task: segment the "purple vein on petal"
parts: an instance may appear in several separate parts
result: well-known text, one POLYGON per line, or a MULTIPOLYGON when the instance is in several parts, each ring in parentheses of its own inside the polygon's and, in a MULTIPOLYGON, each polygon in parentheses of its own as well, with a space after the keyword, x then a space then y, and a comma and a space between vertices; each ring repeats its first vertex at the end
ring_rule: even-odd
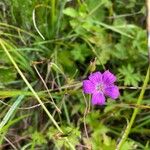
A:
POLYGON ((83 83, 83 89, 84 93, 91 94, 94 92, 94 88, 95 88, 94 84, 89 80, 84 80, 83 83))
POLYGON ((119 96, 120 95, 118 87, 114 85, 115 86, 112 86, 105 88, 105 95, 108 96, 113 99, 117 99, 119 96))
POLYGON ((114 74, 113 74, 108 70, 106 71, 102 74, 102 76, 103 82, 107 85, 113 84, 116 80, 116 78, 114 74))
POLYGON ((92 96, 92 104, 95 105, 104 105, 105 103, 105 98, 103 94, 104 93, 94 93, 92 96))
POLYGON ((94 84, 99 83, 102 81, 102 74, 99 72, 94 72, 96 73, 92 73, 89 77, 89 80, 94 83, 94 84))

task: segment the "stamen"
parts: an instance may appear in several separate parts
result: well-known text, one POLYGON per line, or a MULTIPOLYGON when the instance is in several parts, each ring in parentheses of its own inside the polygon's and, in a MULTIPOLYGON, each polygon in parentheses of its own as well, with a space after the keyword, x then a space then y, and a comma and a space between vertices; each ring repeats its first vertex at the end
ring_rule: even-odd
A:
POLYGON ((104 90, 104 85, 103 84, 100 84, 96 85, 96 90, 99 92, 103 92, 104 90))

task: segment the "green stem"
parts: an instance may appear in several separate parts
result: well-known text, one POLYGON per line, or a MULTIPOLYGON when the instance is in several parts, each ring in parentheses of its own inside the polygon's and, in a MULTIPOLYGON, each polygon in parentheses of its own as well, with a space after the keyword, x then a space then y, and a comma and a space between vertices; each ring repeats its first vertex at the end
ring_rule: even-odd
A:
POLYGON ((54 28, 55 16, 55 9, 56 1, 55 0, 51 0, 51 22, 52 30, 54 28))
POLYGON ((81 5, 82 5, 81 1, 79 0, 77 0, 78 4, 81 5))
POLYGON ((66 117, 68 125, 72 124, 70 123, 70 119, 67 107, 66 108, 66 103, 64 99, 63 105, 66 117))
MULTIPOLYGON (((117 146, 116 150, 120 150, 121 149, 129 134, 135 119, 137 114, 139 110, 138 106, 137 108, 135 108, 130 120, 129 124, 128 124, 122 137, 118 145, 117 146)), ((139 96, 137 101, 137 105, 140 105, 142 101, 146 88, 149 80, 150 72, 150 67, 148 67, 147 73, 145 78, 144 83, 142 87, 142 89, 139 96)))
MULTIPOLYGON (((32 87, 26 78, 21 71, 11 55, 5 46, 6 45, 8 44, 6 43, 1 39, 0 40, 0 44, 8 57, 16 69, 17 71, 20 75, 24 81, 35 97, 38 101, 39 103, 42 107, 50 119, 58 130, 59 132, 63 133, 63 132, 53 117, 49 112, 47 108, 45 106, 41 100, 38 95, 32 87)), ((74 149, 73 145, 69 142, 68 138, 65 138, 65 139, 72 149, 74 149)))

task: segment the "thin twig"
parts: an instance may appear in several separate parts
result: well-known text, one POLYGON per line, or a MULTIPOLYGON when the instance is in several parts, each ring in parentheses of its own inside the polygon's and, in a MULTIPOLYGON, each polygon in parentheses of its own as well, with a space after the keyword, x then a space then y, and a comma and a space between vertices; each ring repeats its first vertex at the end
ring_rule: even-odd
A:
MULTIPOLYGON (((89 107, 88 109, 89 106, 85 96, 83 92, 82 93, 85 103, 86 107, 85 109, 83 118, 84 126, 85 133, 88 140, 90 143, 90 140, 88 134, 86 123, 86 116, 88 112, 89 107)), ((90 150, 91 148, 91 142, 90 144, 90 150)))
POLYGON ((18 150, 15 146, 8 138, 4 137, 4 138, 9 144, 10 145, 12 146, 14 150, 18 150))
MULTIPOLYGON (((7 48, 8 44, 2 39, 0 37, 0 44, 2 47, 4 51, 12 63, 19 74, 22 78, 26 84, 37 100, 39 102, 46 113, 51 121, 52 121, 55 126, 60 133, 63 133, 62 129, 60 127, 56 121, 46 107, 43 103, 39 96, 38 95, 29 82, 22 72, 13 58, 7 48)), ((69 145, 71 149, 75 150, 74 146, 72 144, 66 136, 65 138, 64 138, 69 145)))
POLYGON ((126 13, 128 14, 123 14, 119 15, 109 16, 108 19, 115 19, 124 17, 128 17, 136 15, 141 14, 141 11, 139 11, 131 14, 129 13, 130 14, 126 13))
MULTIPOLYGON (((146 76, 145 77, 145 78, 140 94, 136 104, 139 105, 141 104, 144 94, 146 90, 147 85, 148 85, 150 74, 150 0, 148 0, 146 1, 147 7, 147 24, 148 40, 148 51, 149 59, 148 57, 149 64, 146 76)), ((135 108, 132 115, 129 123, 128 123, 123 135, 122 135, 121 139, 116 148, 116 150, 120 150, 123 146, 123 145, 127 139, 130 132, 133 124, 138 113, 139 109, 138 107, 136 108, 135 108)))
MULTIPOLYGON (((16 140, 11 142, 12 144, 20 142, 20 141, 28 138, 28 136, 24 136, 22 137, 21 137, 16 140)), ((0 150, 3 149, 5 149, 6 146, 10 145, 10 143, 6 143, 0 146, 0 150)), ((5 138, 5 140, 6 140, 6 139, 5 138)), ((8 141, 7 140, 7 142, 8 142, 8 141)))
MULTIPOLYGON (((127 124, 127 126, 125 130, 123 135, 122 135, 121 139, 116 148, 116 150, 121 150, 122 147, 124 143, 128 137, 129 134, 133 124, 135 120, 137 114, 139 110, 139 109, 137 106, 134 110, 130 120, 129 124, 127 124)), ((150 67, 148 67, 147 73, 143 84, 143 88, 142 88, 136 104, 139 105, 141 105, 142 100, 146 89, 145 89, 148 83, 149 79, 150 67)))
POLYGON ((34 68, 41 80, 43 84, 46 89, 49 96, 52 102, 52 103, 55 107, 58 112, 61 113, 60 109, 59 109, 55 103, 51 94, 44 80, 37 69, 36 65, 33 65, 34 68))

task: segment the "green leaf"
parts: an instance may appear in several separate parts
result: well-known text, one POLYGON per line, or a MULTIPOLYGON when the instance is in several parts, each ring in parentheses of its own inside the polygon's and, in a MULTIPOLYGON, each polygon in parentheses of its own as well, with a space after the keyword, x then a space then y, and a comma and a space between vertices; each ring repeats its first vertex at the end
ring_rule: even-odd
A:
POLYGON ((64 146, 69 148, 69 145, 66 143, 65 138, 66 137, 67 137, 74 147, 79 143, 79 138, 81 137, 81 133, 78 128, 76 128, 72 126, 62 126, 61 129, 63 130, 64 134, 59 133, 54 127, 50 127, 48 132, 47 135, 49 139, 53 139, 54 143, 56 146, 57 147, 61 149, 64 146))
POLYGON ((134 141, 126 141, 123 145, 121 149, 122 150, 130 150, 133 149, 131 150, 136 149, 137 146, 134 141))
POLYGON ((22 99, 26 96, 23 95, 19 96, 10 108, 3 119, 0 124, 0 133, 1 131, 1 130, 9 120, 12 115, 17 108, 19 104, 20 104, 22 100, 22 99))
POLYGON ((77 17, 78 16, 78 12, 73 8, 69 7, 63 10, 63 12, 64 14, 73 18, 77 17))
POLYGON ((115 48, 113 52, 112 51, 112 55, 118 58, 119 59, 123 60, 128 58, 128 54, 126 48, 125 46, 124 48, 124 45, 120 43, 119 43, 115 45, 115 48))
POLYGON ((91 54, 89 49, 87 48, 86 44, 75 44, 74 48, 71 52, 72 55, 75 61, 78 60, 76 61, 84 62, 87 56, 89 56, 91 54))
POLYGON ((69 73, 72 74, 75 72, 76 68, 76 66, 72 58, 70 51, 66 50, 64 51, 60 51, 58 54, 58 58, 59 56, 58 62, 62 65, 62 69, 64 69, 64 71, 69 73))
POLYGON ((40 145, 48 143, 47 142, 44 136, 41 132, 35 131, 32 135, 32 140, 34 141, 35 145, 40 145))
POLYGON ((120 74, 124 77, 124 85, 132 85, 137 87, 139 82, 141 81, 141 76, 139 72, 135 72, 135 71, 134 67, 130 64, 126 65, 128 66, 123 66, 117 70, 121 73, 120 74))
POLYGON ((7 83, 15 80, 16 76, 16 71, 13 69, 15 68, 7 67, 2 66, 1 68, 0 66, 0 82, 3 83, 7 83))

